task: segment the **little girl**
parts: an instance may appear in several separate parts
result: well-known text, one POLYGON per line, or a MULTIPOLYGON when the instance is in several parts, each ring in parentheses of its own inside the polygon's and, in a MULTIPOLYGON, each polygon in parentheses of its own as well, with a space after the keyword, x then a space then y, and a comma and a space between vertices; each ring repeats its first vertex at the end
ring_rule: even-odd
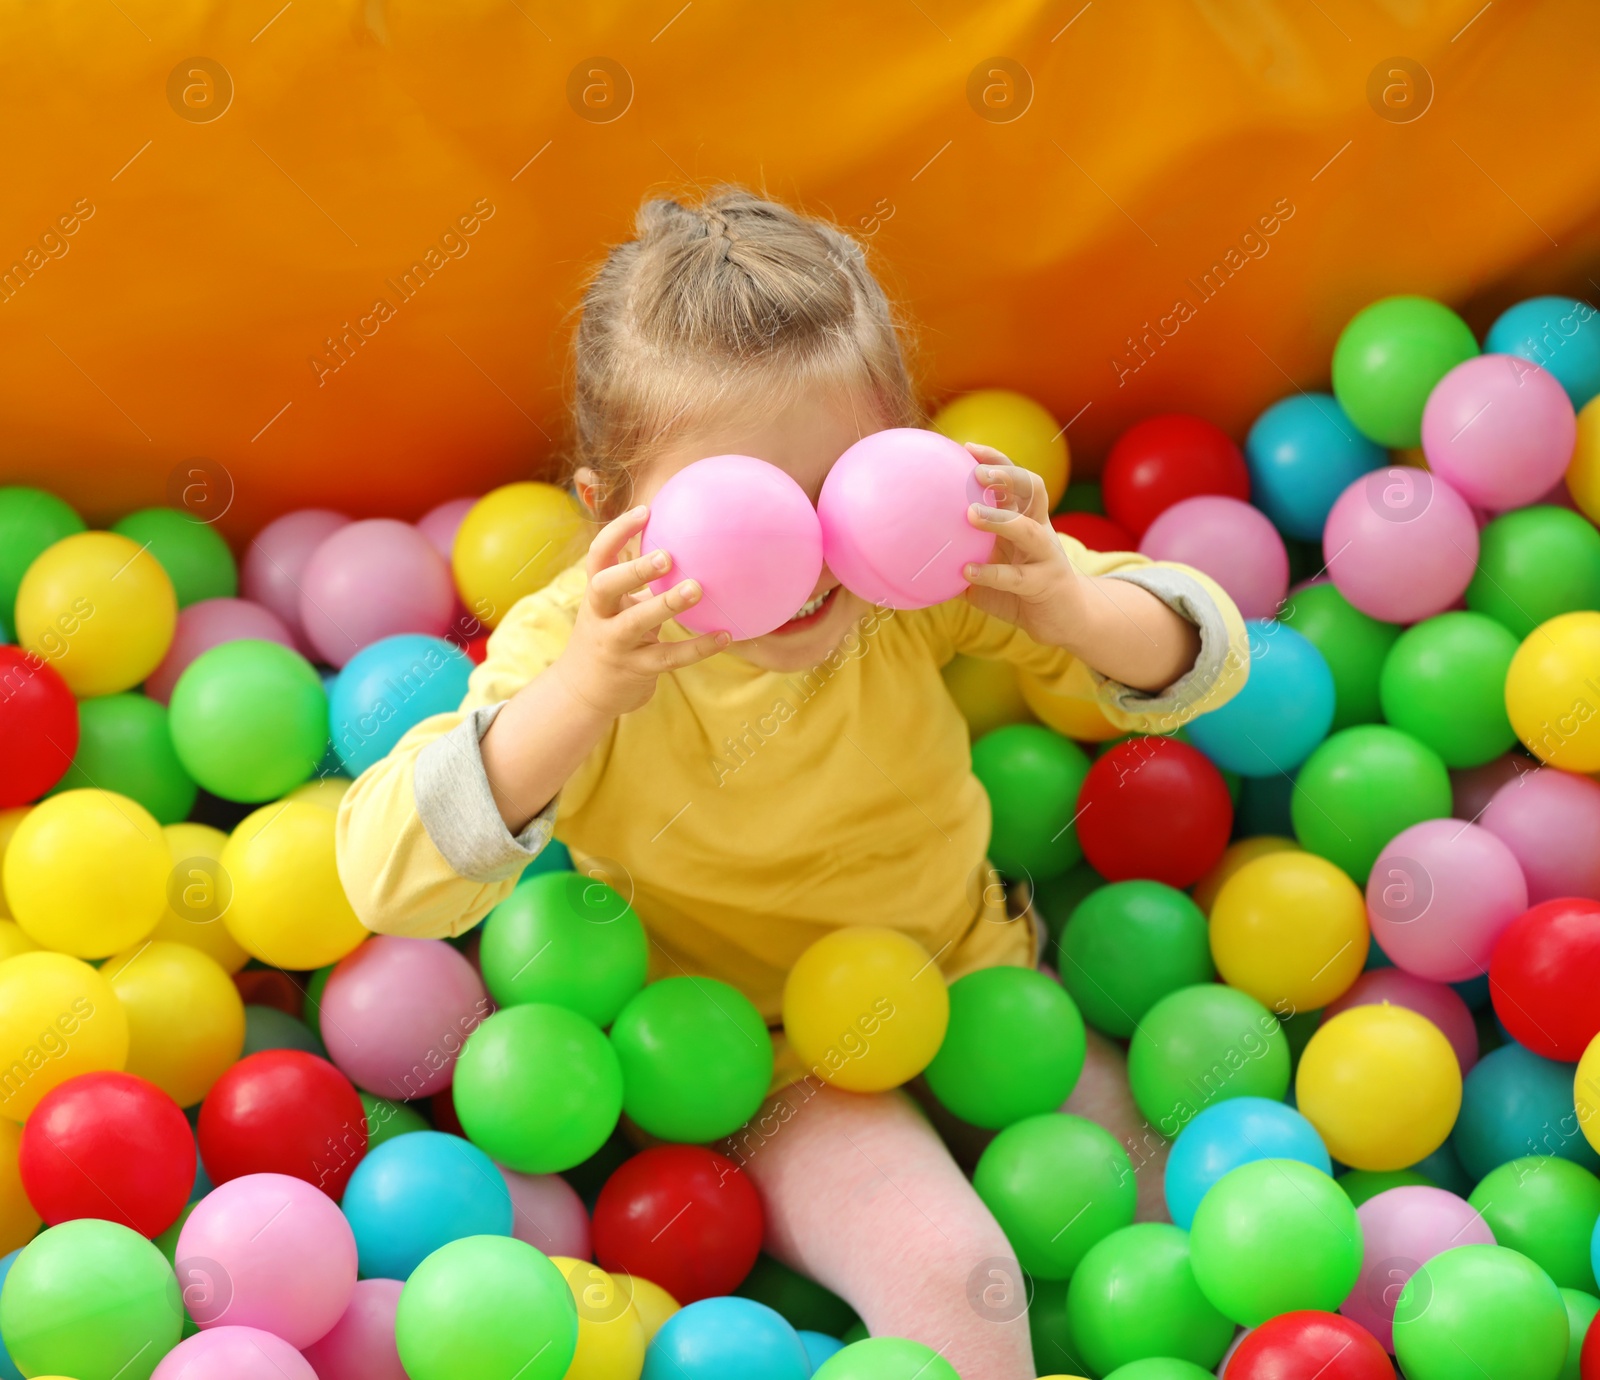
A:
MULTIPOLYGON (((1130 730, 1167 729, 1235 692, 1247 661, 1243 624, 1226 595, 1199 573, 1130 554, 1097 554, 1051 531, 1043 482, 986 447, 971 447, 998 505, 973 505, 968 520, 999 538, 990 564, 970 567, 965 597, 914 613, 871 608, 823 569, 810 599, 776 632, 734 644, 726 633, 691 636, 672 620, 701 597, 692 579, 652 596, 647 584, 671 570, 670 552, 638 549, 652 498, 672 475, 703 456, 746 453, 781 467, 815 500, 834 461, 861 436, 922 422, 890 308, 853 238, 744 191, 725 190, 696 206, 655 199, 642 205, 634 239, 612 250, 586 290, 576 338, 576 494, 602 525, 583 560, 505 614, 459 713, 427 719, 348 790, 339 817, 339 871, 358 916, 377 932, 441 938, 466 932, 509 894, 526 865, 557 835, 581 867, 598 858, 622 868, 651 941, 653 976, 703 973, 738 985, 776 1027, 785 973, 810 944, 839 926, 893 926, 920 941, 950 980, 987 965, 1037 963, 1041 937, 984 880, 989 802, 971 770, 968 731, 939 673, 956 653, 1007 660, 1064 690, 1096 698, 1112 722, 1130 730)), ((1023 1380, 1034 1375, 1025 1316, 998 1322, 971 1301, 974 1271, 1014 1253, 923 1114, 902 1094, 859 1095, 810 1086, 791 1089, 778 1129, 742 1158, 765 1200, 770 1252, 847 1299, 874 1333, 916 1338, 939 1350, 967 1380, 1023 1380)), ((802 1076, 780 1056, 779 1086, 802 1076)))

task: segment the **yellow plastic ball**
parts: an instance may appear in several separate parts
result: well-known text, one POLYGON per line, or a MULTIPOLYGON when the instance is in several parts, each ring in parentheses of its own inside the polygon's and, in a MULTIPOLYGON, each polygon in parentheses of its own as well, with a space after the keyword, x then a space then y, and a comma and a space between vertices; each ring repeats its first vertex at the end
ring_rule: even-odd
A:
POLYGON ((337 811, 344 795, 353 783, 352 779, 342 776, 333 776, 310 781, 295 788, 282 798, 286 801, 300 801, 315 804, 330 810, 337 811))
POLYGON ((19 644, 48 659, 79 698, 119 693, 139 684, 159 665, 173 638, 178 607, 172 583, 159 561, 132 539, 115 533, 95 531, 70 535, 44 551, 26 570, 17 593, 15 625, 19 644))
POLYGON ((567 491, 545 483, 519 482, 493 490, 471 508, 457 531, 451 561, 457 587, 469 612, 492 629, 519 599, 540 589, 564 569, 581 559, 590 538, 591 525, 577 500, 567 491))
POLYGON ((812 944, 797 960, 786 981, 782 1005, 783 1024, 790 1044, 808 1072, 837 1087, 856 1092, 884 1091, 900 1086, 920 1073, 938 1052, 950 1018, 947 981, 928 952, 912 938, 892 929, 865 926, 840 929, 812 944))
POLYGON ((136 942, 151 933, 164 909, 171 859, 159 824, 142 806, 127 797, 97 789, 79 789, 52 796, 36 806, 16 831, 4 859, 4 887, 15 918, 29 938, 41 946, 83 958, 102 958, 136 942))
POLYGON ((1314 1125, 1333 1158, 1357 1169, 1384 1171, 1405 1168, 1427 1157, 1442 1145, 1452 1129, 1461 1105, 1462 1079, 1459 1064, 1448 1040, 1430 1021, 1408 1009, 1384 1003, 1349 1008, 1315 1031, 1302 1054, 1295 1086, 1297 1107, 1314 1125))
POLYGON ((1600 1151, 1600 1035, 1596 1035, 1587 1047, 1576 1067, 1574 1080, 1575 1106, 1581 1130, 1591 1145, 1600 1151))
POLYGON ((368 933, 354 914, 338 877, 335 853, 335 813, 304 801, 273 803, 252 813, 236 827, 219 859, 232 884, 232 900, 222 918, 232 936, 250 955, 270 965, 292 971, 315 969, 338 961, 361 943, 368 933))
POLYGON ((1014 464, 1041 476, 1048 493, 1049 506, 1052 510, 1064 494, 1070 476, 1070 454, 1064 430, 1048 410, 1021 394, 999 388, 972 392, 950 402, 931 421, 932 428, 961 443, 980 443, 1001 451, 1014 464))
POLYGON ((681 1309, 681 1305, 661 1286, 641 1276, 634 1276, 618 1272, 613 1275, 619 1286, 629 1292, 644 1329, 645 1344, 647 1348, 666 1321, 681 1309))
MULTIPOLYGON (((0 810, 0 876, 3 876, 3 863, 5 853, 16 830, 32 808, 31 804, 0 810)), ((3 884, 0 884, 0 918, 10 918, 11 914, 5 898, 3 884)), ((10 956, 3 953, 0 949, 0 956, 10 956)))
POLYGON ((1037 677, 1027 673, 1019 673, 1018 681, 1026 705, 1039 720, 1060 734, 1081 742, 1104 742, 1121 735, 1124 731, 1109 721, 1087 682, 1084 694, 1065 694, 1054 691, 1037 677))
POLYGON ((130 1026, 126 1071, 151 1081, 184 1108, 200 1102, 216 1080, 241 1056, 245 1037, 244 1005, 238 987, 214 960, 194 947, 168 941, 147 941, 109 959, 102 970, 122 1004, 130 1026))
POLYGON ((1242 839, 1230 844, 1212 870, 1192 888, 1192 898, 1203 913, 1209 916, 1223 885, 1246 864, 1269 854, 1299 849, 1298 843, 1293 839, 1270 835, 1258 835, 1242 839))
POLYGON ((21 953, 38 951, 41 947, 32 941, 16 922, 11 920, 0 920, 0 962, 21 953))
POLYGON ((1600 412, 1599 399, 1593 399, 1578 412, 1576 444, 1566 475, 1567 487, 1579 509, 1592 521, 1600 521, 1600 412))
POLYGON ((575 1353, 563 1380, 638 1380, 643 1367, 647 1342, 643 1323, 626 1287, 629 1277, 618 1280, 593 1263, 555 1255, 550 1259, 561 1271, 575 1300, 578 1316, 578 1339, 575 1353))
POLYGON ((59 1084, 84 1073, 123 1069, 129 1049, 128 1019, 108 980, 92 966, 64 954, 40 951, 19 955, 0 963, 0 1117, 24 1122, 40 1099, 59 1084))
POLYGON ((1209 914, 1212 957, 1224 981, 1255 998, 1270 1009, 1285 1014, 1319 1009, 1345 992, 1362 972, 1371 939, 1363 893, 1340 867, 1312 853, 1295 849, 1270 852, 1242 865, 1222 887, 1209 914))
POLYGON ((958 709, 967 721, 970 737, 975 740, 996 728, 1012 724, 1029 722, 1032 716, 1023 696, 1014 665, 1004 661, 957 655, 943 669, 943 679, 958 709))
POLYGON ((229 836, 218 829, 203 824, 183 822, 163 828, 172 862, 167 888, 167 905, 149 939, 184 944, 211 957, 228 975, 240 971, 251 957, 233 937, 222 918, 232 901, 232 881, 220 865, 220 856, 229 836))
POLYGON ((38 1230, 42 1220, 31 1204, 22 1185, 19 1166, 19 1157, 22 1128, 17 1122, 0 1119, 0 1254, 6 1254, 27 1244, 38 1230))
POLYGON ((1549 765, 1573 772, 1588 773, 1600 770, 1600 612, 1580 611, 1558 615, 1535 628, 1517 649, 1506 676, 1505 699, 1511 725, 1530 752, 1549 765))

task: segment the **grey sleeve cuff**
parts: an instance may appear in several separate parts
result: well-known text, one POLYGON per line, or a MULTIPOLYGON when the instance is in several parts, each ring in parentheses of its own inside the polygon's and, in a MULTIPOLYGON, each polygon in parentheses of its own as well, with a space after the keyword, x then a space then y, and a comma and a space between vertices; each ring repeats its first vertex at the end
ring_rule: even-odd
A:
POLYGON ((1229 632, 1220 609, 1201 583, 1184 571, 1158 566, 1147 566, 1109 572, 1106 577, 1128 581, 1154 595, 1198 629, 1201 646, 1192 669, 1157 694, 1141 691, 1108 680, 1102 684, 1102 693, 1113 706, 1130 713, 1164 716, 1170 721, 1163 731, 1171 732, 1192 718, 1194 709, 1223 673, 1230 643, 1229 632))
POLYGON ((557 805, 553 798, 518 835, 512 836, 496 807, 481 756, 480 740, 504 704, 494 704, 474 710, 458 725, 420 750, 414 765, 413 790, 418 815, 431 841, 451 867, 464 878, 483 884, 503 882, 517 875, 551 840, 557 805))

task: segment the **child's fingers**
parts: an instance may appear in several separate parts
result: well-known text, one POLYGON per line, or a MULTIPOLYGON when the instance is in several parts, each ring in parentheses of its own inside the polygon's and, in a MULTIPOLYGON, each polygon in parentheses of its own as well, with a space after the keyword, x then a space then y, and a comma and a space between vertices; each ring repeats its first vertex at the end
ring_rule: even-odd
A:
POLYGON ((963 572, 970 585, 1015 593, 1020 591, 1024 584, 1028 567, 1009 564, 984 564, 980 565, 968 565, 963 572))
POLYGON ((975 528, 1001 536, 1019 555, 1028 560, 1044 562, 1065 557, 1053 529, 1020 513, 992 507, 985 504, 972 504, 969 509, 969 520, 975 528))
POLYGON ((1006 461, 1001 457, 1002 463, 981 464, 975 473, 979 481, 994 492, 999 506, 1042 520, 1047 514, 1047 493, 1043 480, 1032 472, 1006 461))
POLYGON ((700 601, 703 592, 699 584, 692 580, 686 580, 659 595, 641 600, 617 616, 616 625, 620 632, 635 641, 642 640, 670 619, 700 601))
POLYGON ((625 607, 627 596, 666 574, 671 569, 671 558, 665 551, 652 551, 631 560, 611 566, 591 576, 589 584, 590 605, 605 617, 614 616, 625 607))
POLYGON ((639 505, 622 514, 602 528, 591 543, 586 560, 586 570, 591 579, 601 571, 614 565, 622 550, 633 537, 642 531, 648 520, 649 512, 647 505, 639 505))
POLYGON ((689 640, 661 643, 653 656, 657 673, 665 673, 695 664, 726 648, 732 640, 728 632, 718 632, 699 636, 689 640))

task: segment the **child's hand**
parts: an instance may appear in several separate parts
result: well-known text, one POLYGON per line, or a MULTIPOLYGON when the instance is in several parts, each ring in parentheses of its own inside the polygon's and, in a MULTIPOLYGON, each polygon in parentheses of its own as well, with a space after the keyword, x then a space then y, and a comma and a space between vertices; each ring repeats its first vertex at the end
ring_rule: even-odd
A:
POLYGON ((967 447, 978 461, 977 481, 997 492, 1000 508, 976 502, 968 509, 971 525, 999 537, 989 564, 968 566, 964 572, 971 586, 965 597, 979 609, 1015 624, 1043 645, 1068 646, 1083 627, 1084 579, 1071 564, 1049 522, 1047 492, 1041 477, 1018 467, 992 447, 969 443, 967 447))
POLYGON ((550 670, 560 674, 571 693, 609 719, 639 708, 651 698, 659 675, 700 662, 728 645, 732 638, 725 631, 686 640, 663 642, 658 635, 662 624, 699 601, 702 591, 694 580, 683 581, 662 595, 651 595, 645 586, 671 569, 668 553, 652 551, 618 564, 623 548, 646 527, 649 508, 639 505, 611 522, 594 539, 587 556, 588 587, 567 647, 550 670))

